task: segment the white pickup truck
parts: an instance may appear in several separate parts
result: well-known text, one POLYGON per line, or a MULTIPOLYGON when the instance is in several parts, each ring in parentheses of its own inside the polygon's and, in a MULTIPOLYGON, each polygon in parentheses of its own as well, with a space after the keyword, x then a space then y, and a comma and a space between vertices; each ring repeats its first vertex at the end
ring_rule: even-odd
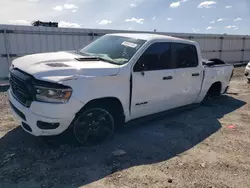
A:
POLYGON ((202 60, 200 48, 196 42, 167 36, 152 34, 124 34, 109 34, 101 37, 79 51, 73 52, 65 52, 45 53, 25 56, 14 60, 10 68, 10 88, 8 92, 10 104, 14 113, 24 130, 35 136, 49 136, 61 134, 65 131, 70 131, 81 144, 92 144, 103 140, 114 133, 114 129, 131 120, 184 106, 200 103, 210 97, 219 96, 226 92, 233 73, 233 67, 217 59, 206 61, 202 60))

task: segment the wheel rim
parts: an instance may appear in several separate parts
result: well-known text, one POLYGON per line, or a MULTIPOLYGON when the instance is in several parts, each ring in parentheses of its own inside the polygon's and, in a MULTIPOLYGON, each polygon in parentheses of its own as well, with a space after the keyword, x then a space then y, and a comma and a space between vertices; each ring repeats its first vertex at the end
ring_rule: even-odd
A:
POLYGON ((91 145, 100 143, 104 141, 109 137, 113 135, 114 129, 114 122, 113 118, 108 111, 101 109, 92 109, 83 113, 79 116, 75 122, 74 127, 74 133, 77 140, 77 141, 83 145, 91 145))

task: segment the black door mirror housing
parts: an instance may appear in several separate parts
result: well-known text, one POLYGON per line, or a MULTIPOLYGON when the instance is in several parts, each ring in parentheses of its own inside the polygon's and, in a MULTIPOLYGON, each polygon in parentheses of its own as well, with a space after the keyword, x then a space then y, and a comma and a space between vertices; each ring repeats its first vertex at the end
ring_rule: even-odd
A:
POLYGON ((145 58, 141 57, 137 62, 134 67, 134 72, 141 72, 146 71, 146 66, 145 61, 146 63, 145 58))

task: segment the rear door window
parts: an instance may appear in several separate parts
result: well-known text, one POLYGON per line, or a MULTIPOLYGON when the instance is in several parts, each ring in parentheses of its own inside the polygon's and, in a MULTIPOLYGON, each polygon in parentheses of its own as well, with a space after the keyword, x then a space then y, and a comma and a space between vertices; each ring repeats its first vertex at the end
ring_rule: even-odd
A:
POLYGON ((177 68, 186 68, 197 67, 199 63, 198 62, 198 58, 197 51, 195 46, 190 44, 176 43, 172 43, 173 55, 173 61, 176 69, 177 68))

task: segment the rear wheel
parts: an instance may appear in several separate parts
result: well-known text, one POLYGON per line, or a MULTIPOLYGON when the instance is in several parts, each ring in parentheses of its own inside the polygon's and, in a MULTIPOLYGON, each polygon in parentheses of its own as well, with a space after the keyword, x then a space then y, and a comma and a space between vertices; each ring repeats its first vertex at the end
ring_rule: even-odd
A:
POLYGON ((85 145, 85 146, 98 144, 113 136, 114 130, 114 118, 109 110, 103 107, 93 107, 85 110, 81 113, 78 116, 74 122, 73 127, 73 132, 76 139, 81 145, 85 145))
POLYGON ((219 82, 217 82, 213 84, 208 91, 202 102, 203 103, 205 103, 210 100, 218 97, 221 95, 221 83, 219 82))

